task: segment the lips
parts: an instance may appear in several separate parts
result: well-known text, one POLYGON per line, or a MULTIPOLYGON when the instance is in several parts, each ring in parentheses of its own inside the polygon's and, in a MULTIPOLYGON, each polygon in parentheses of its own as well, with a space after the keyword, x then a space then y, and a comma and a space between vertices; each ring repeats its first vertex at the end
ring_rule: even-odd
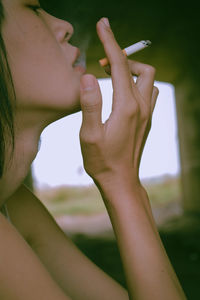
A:
POLYGON ((81 66, 82 65, 76 65, 74 68, 74 70, 79 72, 83 74, 86 72, 86 68, 81 66))
POLYGON ((84 70, 82 69, 86 70, 86 56, 85 52, 82 52, 77 48, 78 49, 76 59, 74 63, 73 62, 73 67, 77 69, 79 68, 80 70, 84 70))

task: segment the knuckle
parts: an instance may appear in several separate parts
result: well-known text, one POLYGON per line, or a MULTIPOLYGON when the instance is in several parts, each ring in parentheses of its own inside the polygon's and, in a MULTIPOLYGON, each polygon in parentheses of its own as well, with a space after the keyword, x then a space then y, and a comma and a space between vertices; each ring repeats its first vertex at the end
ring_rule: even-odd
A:
POLYGON ((84 106, 84 112, 87 113, 92 113, 100 110, 101 108, 101 103, 98 102, 94 103, 91 104, 91 102, 89 103, 85 103, 84 106))
POLYGON ((145 65, 144 68, 144 73, 146 73, 146 74, 154 76, 156 72, 156 70, 153 66, 149 65, 145 65))
POLYGON ((95 145, 99 144, 100 140, 100 134, 99 136, 98 132, 92 132, 88 130, 84 130, 84 128, 81 128, 80 135, 80 139, 83 144, 93 146, 97 146, 95 145))
POLYGON ((125 110, 125 114, 127 118, 131 118, 131 119, 137 115, 138 115, 140 111, 139 106, 136 102, 135 102, 131 103, 132 104, 126 106, 125 110))
POLYGON ((150 116, 150 110, 146 108, 144 109, 142 109, 140 113, 140 118, 142 122, 147 122, 145 121, 149 120, 150 116))

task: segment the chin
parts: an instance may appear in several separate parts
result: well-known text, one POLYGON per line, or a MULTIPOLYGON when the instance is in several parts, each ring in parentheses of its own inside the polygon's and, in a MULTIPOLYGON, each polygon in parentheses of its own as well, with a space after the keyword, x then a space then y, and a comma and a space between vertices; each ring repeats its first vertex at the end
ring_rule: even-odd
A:
POLYGON ((67 115, 70 115, 81 111, 81 109, 80 102, 78 103, 72 107, 67 110, 67 115))
MULTIPOLYGON (((76 113, 81 111, 81 107, 79 97, 78 100, 74 101, 70 101, 72 102, 70 104, 69 101, 68 101, 63 104, 63 101, 62 104, 55 106, 57 107, 53 106, 50 109, 55 112, 55 115, 58 115, 62 117, 76 113), (67 102, 67 106, 66 104, 67 102)), ((58 100, 57 103, 58 105, 58 100)))

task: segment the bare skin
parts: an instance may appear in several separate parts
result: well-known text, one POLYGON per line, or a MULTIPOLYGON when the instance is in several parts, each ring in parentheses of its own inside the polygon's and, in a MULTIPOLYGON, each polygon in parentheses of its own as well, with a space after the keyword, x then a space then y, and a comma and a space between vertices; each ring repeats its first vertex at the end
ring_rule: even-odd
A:
POLYGON ((1 256, 0 263, 0 298, 7 300, 39 299, 62 300, 66 299, 97 300, 103 299, 174 300, 186 299, 160 240, 152 214, 147 195, 139 180, 138 171, 142 152, 150 127, 150 122, 158 93, 157 89, 153 87, 155 71, 153 67, 126 59, 116 42, 113 34, 105 19, 101 19, 97 24, 97 32, 111 65, 111 75, 114 89, 113 108, 110 118, 104 125, 101 121, 101 95, 97 79, 92 74, 84 74, 73 67, 79 50, 68 43, 73 31, 72 25, 67 22, 54 18, 41 9, 34 11, 29 5, 39 5, 36 0, 2 0, 7 14, 2 30, 9 57, 9 62, 13 76, 17 99, 17 106, 15 114, 16 145, 12 162, 7 165, 5 174, 0 181, 1 205, 6 202, 12 221, 12 225, 0 213, 0 234, 1 238, 0 249, 1 256), (62 231, 41 203, 22 183, 37 152, 38 140, 43 129, 53 121, 79 110, 81 107, 83 114, 83 121, 80 133, 80 139, 85 168, 88 173, 94 180, 101 193, 114 229, 124 267, 128 287, 127 291, 85 257, 62 231), (132 78, 133 74, 139 76, 135 84, 132 78))
POLYGON ((79 49, 69 44, 69 40, 73 33, 73 26, 69 23, 55 18, 41 9, 34 11, 29 5, 39 5, 38 1, 32 0, 3 0, 3 3, 6 15, 3 25, 2 31, 8 54, 8 59, 12 74, 15 87, 17 104, 15 115, 16 146, 14 156, 12 163, 8 165, 7 170, 3 179, 0 183, 1 203, 10 195, 12 194, 23 180, 32 161, 37 153, 37 146, 40 135, 44 128, 49 124, 65 115, 70 114, 80 109, 79 95, 81 72, 72 67, 79 54, 79 49), (13 172, 16 174, 13 179, 13 172))

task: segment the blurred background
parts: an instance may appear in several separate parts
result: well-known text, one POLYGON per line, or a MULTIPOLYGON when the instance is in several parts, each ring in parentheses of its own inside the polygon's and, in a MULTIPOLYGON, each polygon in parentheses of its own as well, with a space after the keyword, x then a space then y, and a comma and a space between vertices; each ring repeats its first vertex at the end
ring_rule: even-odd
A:
MULTIPOLYGON (((130 1, 126 0, 94 1, 40 0, 42 6, 50 13, 72 23, 75 31, 71 43, 79 47, 81 51, 82 63, 87 65, 87 73, 92 73, 98 78, 104 100, 103 115, 104 120, 109 116, 112 96, 112 85, 110 79, 99 65, 98 60, 106 55, 96 33, 96 22, 102 17, 108 17, 117 40, 122 48, 144 39, 152 40, 152 46, 131 56, 136 60, 152 65, 157 69, 155 85, 159 88, 160 92, 153 117, 152 128, 143 155, 140 170, 140 176, 149 196, 157 225, 165 247, 186 294, 189 299, 200 299, 200 146, 200 91, 199 82, 200 64, 199 60, 200 46, 199 36, 200 26, 198 2, 168 1, 130 1)), ((122 284, 126 286, 123 270, 114 234, 104 204, 96 187, 84 171, 81 156, 78 136, 81 122, 81 113, 77 113, 52 124, 42 133, 40 150, 33 164, 32 172, 25 182, 33 189, 55 218, 57 222, 87 256, 122 284)))

